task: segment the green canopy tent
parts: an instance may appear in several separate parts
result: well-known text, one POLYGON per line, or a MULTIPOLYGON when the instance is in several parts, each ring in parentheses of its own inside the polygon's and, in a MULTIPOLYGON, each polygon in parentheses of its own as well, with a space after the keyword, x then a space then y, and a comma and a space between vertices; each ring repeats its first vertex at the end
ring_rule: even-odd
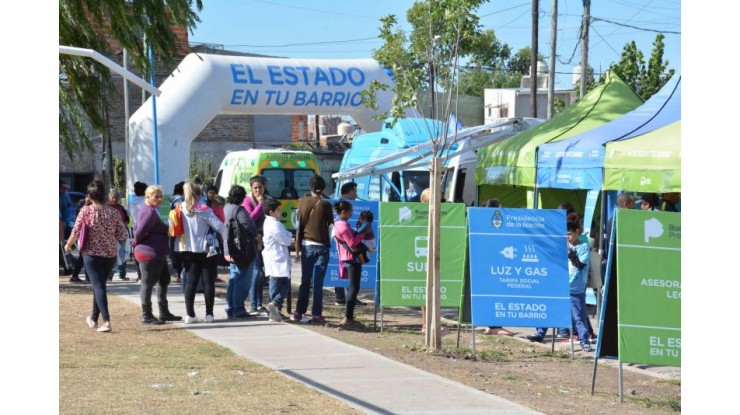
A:
POLYGON ((629 139, 610 142, 606 144, 604 166, 604 189, 638 192, 664 193, 681 191, 681 120, 666 126, 629 139))
MULTIPOLYGON (((479 150, 478 154, 475 181, 479 188, 479 202, 491 197, 498 197, 506 207, 533 206, 534 200, 528 200, 528 190, 535 189, 537 147, 542 144, 564 140, 609 122, 631 111, 644 103, 616 74, 609 72, 605 76, 605 82, 587 94, 578 102, 551 119, 531 129, 479 150)), ((574 192, 566 189, 565 192, 574 192)))

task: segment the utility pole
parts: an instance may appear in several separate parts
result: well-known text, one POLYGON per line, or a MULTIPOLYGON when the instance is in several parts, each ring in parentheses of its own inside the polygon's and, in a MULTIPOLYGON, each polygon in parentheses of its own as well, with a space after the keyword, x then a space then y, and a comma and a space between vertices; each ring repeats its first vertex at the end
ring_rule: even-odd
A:
MULTIPOLYGON (((123 182, 124 189, 122 189, 124 193, 125 206, 128 207, 128 186, 125 184, 128 182, 128 178, 130 174, 129 151, 130 141, 128 123, 130 117, 129 102, 129 85, 128 81, 124 76, 123 80, 124 106, 124 139, 125 137, 124 146, 125 151, 124 160, 124 172, 127 178, 123 182)), ((123 68, 127 70, 128 53, 126 47, 123 50, 123 68)))
POLYGON ((537 69, 538 47, 538 22, 539 4, 538 0, 533 0, 532 9, 532 40, 531 55, 530 78, 530 117, 537 118, 537 69))
POLYGON ((581 100, 585 96, 587 87, 588 65, 588 49, 589 35, 590 13, 590 0, 583 0, 584 8, 582 27, 582 32, 581 47, 582 51, 581 62, 580 95, 581 100))
POLYGON ((552 8, 551 27, 550 36, 551 40, 548 84, 548 96, 547 119, 551 119, 554 115, 554 85, 555 69, 557 34, 557 18, 558 0, 552 0, 552 8))

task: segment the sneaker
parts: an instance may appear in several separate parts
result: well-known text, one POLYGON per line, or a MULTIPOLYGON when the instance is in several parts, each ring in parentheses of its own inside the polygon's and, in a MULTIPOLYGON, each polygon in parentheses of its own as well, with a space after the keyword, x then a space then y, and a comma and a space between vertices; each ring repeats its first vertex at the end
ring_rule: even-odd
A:
POLYGON ((556 338, 559 339, 569 339, 570 337, 570 333, 568 332, 559 332, 556 334, 556 338))
POLYGON ((591 344, 596 344, 597 342, 597 336, 593 335, 595 336, 591 336, 589 340, 591 344))
POLYGON ((345 306, 346 304, 346 302, 342 301, 335 301, 334 305, 337 306, 345 306))
POLYGON ((279 322, 283 321, 279 311, 277 307, 274 303, 270 302, 267 307, 269 311, 269 321, 279 322))
POLYGON ((199 322, 198 318, 194 316, 193 317, 189 316, 187 316, 184 321, 186 324, 190 324, 197 323, 199 322))
POLYGON ((70 283, 83 283, 82 279, 78 278, 80 277, 73 277, 75 276, 69 278, 69 280, 70 283))
POLYGON ((205 323, 213 323, 214 321, 214 316, 212 315, 206 315, 205 319, 205 323))
POLYGON ((93 321, 91 317, 91 316, 88 315, 86 318, 86 322, 91 329, 97 329, 97 321, 93 321))
POLYGON ((301 321, 303 317, 302 314, 297 313, 293 313, 292 315, 291 313, 290 320, 293 321, 297 321, 295 322, 301 321))
POLYGON ((571 343, 571 342, 575 343, 579 342, 579 336, 577 335, 573 335, 572 337, 563 339, 562 342, 563 343, 571 343))
POLYGON ((121 281, 129 281, 129 278, 125 276, 121 277, 118 279, 121 281))
POLYGON ((366 303, 358 299, 356 299, 354 303, 355 306, 366 306, 366 303))
POLYGON ((97 332, 111 332, 111 330, 112 330, 109 322, 105 322, 102 326, 97 329, 97 332))
POLYGON ((258 315, 258 310, 253 308, 251 308, 248 310, 248 314, 251 316, 255 316, 258 315))
POLYGON ((269 310, 264 307, 260 307, 257 312, 257 315, 263 317, 268 316, 270 315, 269 310))
POLYGON ((317 316, 319 317, 314 316, 310 321, 310 323, 315 324, 325 325, 327 323, 323 316, 317 316))
POLYGON ((583 344, 582 345, 582 350, 585 352, 593 352, 594 350, 589 343, 585 343, 583 344))
POLYGON ((543 339, 544 338, 538 335, 527 335, 526 337, 529 341, 534 342, 542 343, 543 339))

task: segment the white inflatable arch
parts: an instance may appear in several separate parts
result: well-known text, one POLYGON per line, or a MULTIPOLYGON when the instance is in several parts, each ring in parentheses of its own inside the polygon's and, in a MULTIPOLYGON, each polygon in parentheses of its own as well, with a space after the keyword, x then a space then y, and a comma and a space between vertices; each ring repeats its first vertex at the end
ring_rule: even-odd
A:
MULTIPOLYGON (((167 194, 177 182, 188 178, 191 142, 217 114, 275 114, 279 115, 310 114, 328 115, 335 114, 350 114, 365 132, 380 131, 381 121, 373 121, 374 112, 363 106, 361 94, 373 80, 392 87, 392 75, 372 59, 336 60, 265 58, 201 54, 192 53, 188 55, 160 87, 161 95, 156 100, 159 183, 167 194)), ((128 189, 132 189, 135 181, 154 184, 154 134, 151 97, 129 119, 130 136, 128 189)), ((390 108, 393 93, 389 88, 377 94, 378 109, 384 112, 390 108)))

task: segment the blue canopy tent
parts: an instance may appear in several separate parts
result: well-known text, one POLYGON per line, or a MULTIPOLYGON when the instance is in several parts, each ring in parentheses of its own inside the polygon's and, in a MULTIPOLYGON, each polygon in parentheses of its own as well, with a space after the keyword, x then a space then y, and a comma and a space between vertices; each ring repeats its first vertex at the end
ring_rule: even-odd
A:
MULTIPOLYGON (((540 145, 537 150, 536 181, 539 197, 543 199, 543 205, 552 205, 557 200, 563 200, 566 196, 554 189, 589 190, 585 206, 584 225, 587 234, 596 204, 598 192, 603 187, 605 146, 607 142, 632 138, 676 122, 681 119, 681 75, 676 74, 654 95, 642 105, 620 117, 597 127, 563 140, 540 145)), ((613 205, 616 192, 611 193, 602 208, 613 205)), ((606 216, 610 216, 612 209, 606 209, 606 216)), ((609 220, 603 216, 597 219, 609 220)))
POLYGON ((598 189, 602 187, 605 148, 604 144, 610 141, 634 137, 665 126, 679 120, 681 116, 681 98, 680 75, 676 75, 662 87, 662 89, 638 108, 612 121, 578 135, 561 141, 548 143, 538 146, 536 182, 538 188, 585 189, 598 189))

